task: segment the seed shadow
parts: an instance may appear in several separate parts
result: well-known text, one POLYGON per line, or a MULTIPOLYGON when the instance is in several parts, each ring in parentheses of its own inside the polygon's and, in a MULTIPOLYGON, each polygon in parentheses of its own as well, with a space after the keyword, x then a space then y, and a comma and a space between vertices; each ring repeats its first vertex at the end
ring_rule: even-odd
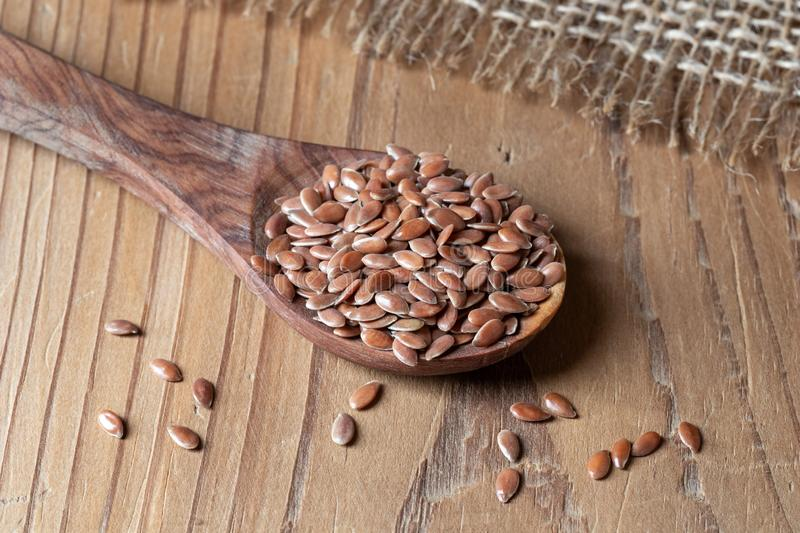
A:
POLYGON ((521 355, 534 375, 556 374, 563 372, 590 353, 590 348, 604 324, 609 318, 610 309, 605 308, 597 292, 597 288, 590 278, 591 262, 577 253, 571 253, 568 257, 568 273, 567 288, 561 308, 551 322, 523 351, 521 355))
POLYGON ((498 386, 506 391, 521 394, 519 402, 530 395, 531 375, 537 376, 561 373, 591 353, 591 347, 603 325, 609 318, 610 311, 603 306, 595 284, 591 281, 590 261, 578 253, 570 253, 567 258, 568 270, 567 288, 562 306, 550 323, 522 352, 494 365, 468 373, 446 376, 439 378, 470 390, 497 390, 498 386))

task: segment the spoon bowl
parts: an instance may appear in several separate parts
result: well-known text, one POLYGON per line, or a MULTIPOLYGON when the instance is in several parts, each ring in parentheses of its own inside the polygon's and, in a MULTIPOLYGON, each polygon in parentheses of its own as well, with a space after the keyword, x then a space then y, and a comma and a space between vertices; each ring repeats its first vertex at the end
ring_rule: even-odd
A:
MULTIPOLYGON (((335 336, 328 327, 313 319, 313 314, 299 301, 288 303, 276 294, 273 295, 284 302, 270 307, 288 321, 304 336, 325 350, 336 355, 361 365, 395 373, 420 376, 442 375, 465 372, 478 369, 498 362, 521 351, 550 322, 562 301, 566 282, 562 281, 552 287, 552 293, 549 299, 542 303, 534 314, 520 319, 517 334, 505 337, 495 344, 485 348, 477 348, 469 344, 454 348, 445 355, 431 361, 427 361, 421 358, 416 366, 408 366, 400 362, 391 351, 377 350, 367 346, 358 338, 347 339, 335 336)), ((270 284, 269 291, 273 293, 274 289, 270 284)))
POLYGON ((501 360, 522 349, 552 318, 563 300, 565 279, 552 287, 552 295, 531 316, 520 318, 518 332, 485 349, 462 345, 442 357, 410 367, 397 360, 391 352, 372 349, 357 339, 340 338, 318 321, 299 299, 291 304, 277 294, 269 278, 253 270, 248 259, 254 254, 265 254, 264 222, 275 207, 274 198, 294 194, 318 180, 324 164, 333 163, 342 166, 355 160, 376 158, 384 153, 298 142, 247 132, 195 117, 168 107, 89 74, 7 34, 0 31, 0 127, 57 152, 106 175, 159 210, 220 258, 254 293, 301 334, 326 351, 365 366, 393 372, 414 375, 449 374, 477 369, 501 360))

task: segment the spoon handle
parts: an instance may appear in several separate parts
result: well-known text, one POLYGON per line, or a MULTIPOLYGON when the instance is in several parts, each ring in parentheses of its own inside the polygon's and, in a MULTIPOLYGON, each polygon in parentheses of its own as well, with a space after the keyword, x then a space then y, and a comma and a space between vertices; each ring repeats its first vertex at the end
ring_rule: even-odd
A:
POLYGON ((189 115, 145 98, 66 63, 43 51, 0 31, 0 127, 81 163, 90 169, 105 174, 170 217, 191 235, 219 253, 230 252, 223 244, 232 245, 240 255, 249 256, 251 246, 250 216, 256 184, 262 172, 280 151, 290 151, 298 144, 242 131, 189 115))

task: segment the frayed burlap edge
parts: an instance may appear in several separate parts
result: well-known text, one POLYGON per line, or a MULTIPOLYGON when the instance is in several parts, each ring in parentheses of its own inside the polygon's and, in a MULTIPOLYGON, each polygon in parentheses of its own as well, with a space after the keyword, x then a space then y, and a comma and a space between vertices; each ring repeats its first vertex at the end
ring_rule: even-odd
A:
POLYGON ((589 118, 616 117, 635 139, 646 126, 658 124, 668 132, 668 142, 675 146, 684 132, 703 151, 717 153, 729 166, 738 167, 749 155, 777 154, 784 170, 800 167, 800 81, 800 12, 793 2, 776 0, 676 1, 573 0, 566 2, 530 0, 246 0, 245 10, 268 9, 292 19, 322 17, 324 33, 340 32, 352 36, 354 50, 409 63, 423 60, 435 67, 471 72, 472 80, 506 91, 527 91, 548 96, 554 105, 577 93, 586 101, 582 113, 589 118))

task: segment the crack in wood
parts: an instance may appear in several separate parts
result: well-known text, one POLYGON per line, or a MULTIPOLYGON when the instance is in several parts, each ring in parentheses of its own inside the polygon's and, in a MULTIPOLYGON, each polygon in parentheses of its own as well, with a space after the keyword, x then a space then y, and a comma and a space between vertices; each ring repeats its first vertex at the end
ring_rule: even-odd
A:
MULTIPOLYGON (((438 434, 430 451, 421 461, 396 518, 395 532, 423 532, 428 530, 438 506, 446 500, 455 497, 466 488, 493 483, 495 474, 506 464, 494 443, 496 432, 494 417, 465 416, 464 413, 491 413, 496 411, 498 405, 509 405, 521 396, 536 395, 535 385, 531 384, 529 370, 521 358, 513 358, 502 363, 464 376, 443 378, 451 384, 438 434), (481 383, 493 383, 495 387, 484 387, 481 383), (499 390, 496 384, 503 384, 499 390)), ((518 466, 522 471, 522 491, 531 490, 537 508, 547 513, 547 522, 557 524, 561 531, 584 531, 589 529, 582 514, 574 499, 572 483, 559 464, 555 445, 550 438, 545 425, 527 424, 508 417, 502 424, 518 434, 525 444, 526 450, 536 450, 536 462, 524 459, 518 466)))
POLYGON ((636 212, 632 177, 628 171, 627 155, 625 151, 623 134, 619 129, 619 124, 612 121, 609 130, 609 143, 612 171, 617 176, 620 213, 624 219, 624 238, 623 247, 625 272, 632 283, 636 293, 640 312, 646 324, 651 376, 666 400, 667 429, 666 433, 673 433, 676 429, 679 421, 676 396, 670 368, 669 355, 663 327, 655 309, 644 265, 641 237, 641 222, 636 212))
MULTIPOLYGON (((671 373, 668 348, 663 327, 655 309, 644 265, 643 249, 641 239, 641 223, 635 211, 632 175, 628 171, 624 140, 617 124, 612 121, 610 125, 610 143, 612 169, 616 174, 618 179, 620 211, 625 220, 624 254, 626 274, 630 277, 636 290, 642 315, 646 322, 651 374, 656 385, 665 397, 667 405, 667 434, 674 435, 680 420, 677 397, 671 373)), ((697 503, 706 530, 718 530, 719 526, 712 508, 706 501, 696 462, 692 458, 682 461, 683 473, 683 495, 697 503)), ((690 220, 699 219, 699 213, 693 197, 688 195, 687 208, 690 220)), ((708 264, 708 253, 700 254, 708 264)))
POLYGON ((800 231, 798 228, 800 220, 800 202, 789 197, 786 185, 786 175, 781 171, 780 167, 776 166, 773 171, 777 187, 778 197, 778 201, 785 214, 788 235, 789 237, 789 245, 793 259, 795 285, 796 291, 800 289, 800 231))
POLYGON ((782 393, 787 404, 789 418, 791 422, 796 441, 800 443, 800 422, 788 378, 783 352, 771 312, 765 296, 766 292, 763 283, 759 261, 755 254, 755 248, 747 219, 743 202, 735 182, 736 177, 731 174, 729 180, 734 183, 734 206, 739 223, 743 244, 750 253, 743 254, 748 261, 754 274, 755 290, 755 299, 764 317, 767 330, 767 338, 777 362, 778 372, 782 393))
MULTIPOLYGON (((763 440, 755 423, 753 410, 750 404, 746 375, 739 362, 739 357, 735 348, 732 335, 724 309, 718 283, 709 259, 708 248, 702 223, 698 214, 697 218, 694 222, 695 246, 698 257, 705 256, 709 267, 704 267, 705 279, 705 286, 708 291, 715 322, 719 331, 718 337, 723 351, 728 369, 728 377, 734 380, 739 399, 745 410, 743 418, 750 430, 754 444, 753 449, 759 464, 762 466, 770 493, 784 521, 788 525, 787 518, 779 497, 772 472, 764 448, 763 440)), ((696 205, 693 168, 688 164, 686 175, 687 206, 696 205)), ((743 207, 739 199, 736 206, 741 209, 737 214, 741 221, 744 216, 743 207)))

